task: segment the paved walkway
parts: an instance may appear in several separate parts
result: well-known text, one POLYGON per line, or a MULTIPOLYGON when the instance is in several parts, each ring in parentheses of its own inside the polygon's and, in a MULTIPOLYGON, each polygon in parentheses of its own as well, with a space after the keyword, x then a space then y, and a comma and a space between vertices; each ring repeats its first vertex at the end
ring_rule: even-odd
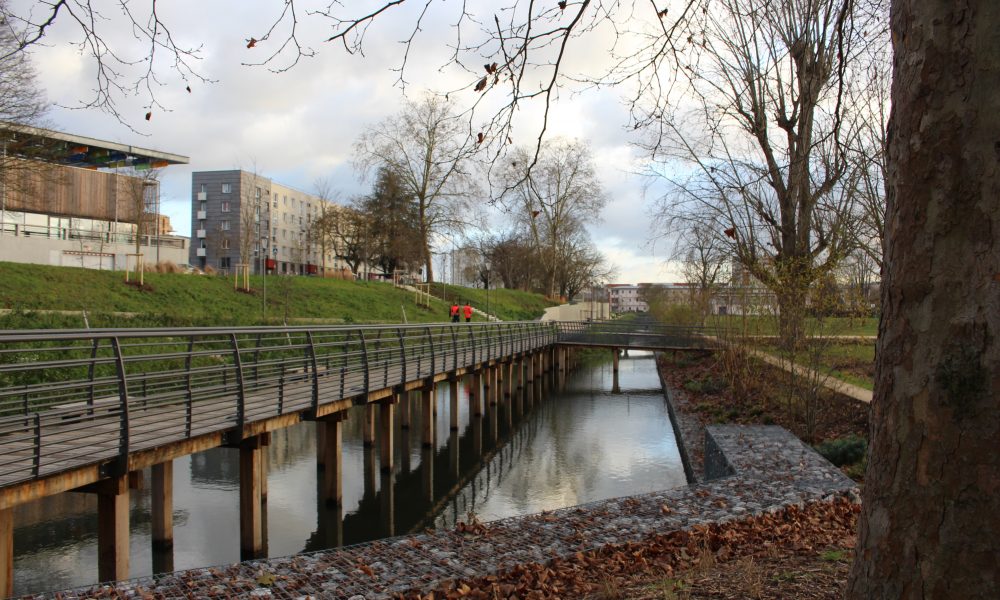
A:
MULTIPOLYGON (((830 375, 813 370, 780 358, 762 350, 750 348, 749 352, 755 357, 770 365, 795 374, 818 379, 821 385, 835 392, 867 404, 871 404, 873 397, 873 391, 844 381, 830 375)), ((705 336, 715 343, 722 343, 716 336, 705 336)), ((867 340, 875 340, 864 336, 851 336, 851 338, 858 337, 867 340)))

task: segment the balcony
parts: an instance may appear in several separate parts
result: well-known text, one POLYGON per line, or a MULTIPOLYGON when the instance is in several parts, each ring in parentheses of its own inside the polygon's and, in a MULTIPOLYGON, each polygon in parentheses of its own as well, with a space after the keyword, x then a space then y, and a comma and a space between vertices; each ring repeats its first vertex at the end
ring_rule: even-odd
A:
POLYGON ((196 212, 196 219, 199 220, 203 220, 207 219, 207 211, 200 210, 196 212))
POLYGON ((205 257, 207 252, 207 248, 197 248, 196 251, 196 256, 199 257, 205 257))
POLYGON ((202 229, 200 229, 196 231, 196 238, 201 239, 202 239, 206 237, 206 230, 202 229))
POLYGON ((197 200, 200 201, 206 201, 207 199, 207 192, 198 192, 197 195, 197 200))

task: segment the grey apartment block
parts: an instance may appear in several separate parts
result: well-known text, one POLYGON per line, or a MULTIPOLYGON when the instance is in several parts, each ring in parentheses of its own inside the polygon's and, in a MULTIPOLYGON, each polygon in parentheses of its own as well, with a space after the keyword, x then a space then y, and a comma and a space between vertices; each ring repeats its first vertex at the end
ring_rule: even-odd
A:
MULTIPOLYGON (((259 274, 266 268, 269 274, 302 274, 315 273, 322 262, 319 251, 310 239, 310 224, 326 209, 337 208, 315 196, 274 182, 268 178, 239 170, 193 172, 192 177, 192 236, 190 264, 203 269, 209 266, 224 273, 234 273, 241 261, 241 247, 252 273, 259 274)), ((338 268, 342 266, 329 252, 326 263, 328 268, 338 268)))

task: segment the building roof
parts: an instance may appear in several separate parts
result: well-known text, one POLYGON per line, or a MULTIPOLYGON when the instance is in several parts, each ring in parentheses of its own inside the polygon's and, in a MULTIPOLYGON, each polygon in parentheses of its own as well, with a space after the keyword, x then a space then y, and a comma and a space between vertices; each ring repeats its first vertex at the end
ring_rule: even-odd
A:
POLYGON ((158 168, 176 164, 189 164, 189 157, 160 151, 36 127, 0 122, 0 131, 5 153, 54 163, 94 169, 128 167, 139 169, 158 168))

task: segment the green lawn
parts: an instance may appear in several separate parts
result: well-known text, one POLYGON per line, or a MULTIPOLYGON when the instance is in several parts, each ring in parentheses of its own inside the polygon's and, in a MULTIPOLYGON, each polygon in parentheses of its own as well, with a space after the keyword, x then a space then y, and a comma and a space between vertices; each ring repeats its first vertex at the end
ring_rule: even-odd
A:
MULTIPOLYGON (((879 320, 875 317, 826 317, 821 319, 813 318, 807 318, 805 325, 805 330, 808 336, 877 336, 878 324, 879 320)), ((743 332, 745 328, 747 335, 778 335, 778 316, 748 316, 726 315, 722 316, 714 315, 707 320, 706 326, 743 332)))
MULTIPOLYGON (((836 378, 869 390, 873 389, 875 346, 874 342, 858 342, 844 343, 819 340, 813 343, 819 344, 819 354, 814 356, 810 353, 802 352, 792 360, 798 364, 808 366, 819 366, 821 370, 836 378)), ((763 350, 775 355, 781 354, 779 348, 774 343, 765 343, 759 345, 763 350)))
MULTIPOLYGON (((131 326, 142 327, 173 326, 246 325, 316 322, 321 323, 369 323, 438 322, 447 320, 448 306, 442 299, 432 299, 429 307, 418 306, 414 294, 381 282, 361 282, 291 276, 268 276, 266 282, 266 307, 261 277, 250 277, 251 293, 235 291, 233 278, 207 275, 146 273, 146 289, 141 290, 124 283, 124 273, 65 267, 57 267, 0 262, 0 307, 14 312, 0 316, 0 329, 83 327, 84 323, 80 315, 37 314, 36 310, 88 311, 90 327, 131 326), (110 313, 138 313, 132 318, 110 313)), ((533 319, 539 317, 547 304, 541 296, 508 290, 491 290, 491 311, 503 320, 533 319)), ((449 299, 455 295, 470 298, 477 307, 485 308, 485 291, 448 286, 449 299)))

